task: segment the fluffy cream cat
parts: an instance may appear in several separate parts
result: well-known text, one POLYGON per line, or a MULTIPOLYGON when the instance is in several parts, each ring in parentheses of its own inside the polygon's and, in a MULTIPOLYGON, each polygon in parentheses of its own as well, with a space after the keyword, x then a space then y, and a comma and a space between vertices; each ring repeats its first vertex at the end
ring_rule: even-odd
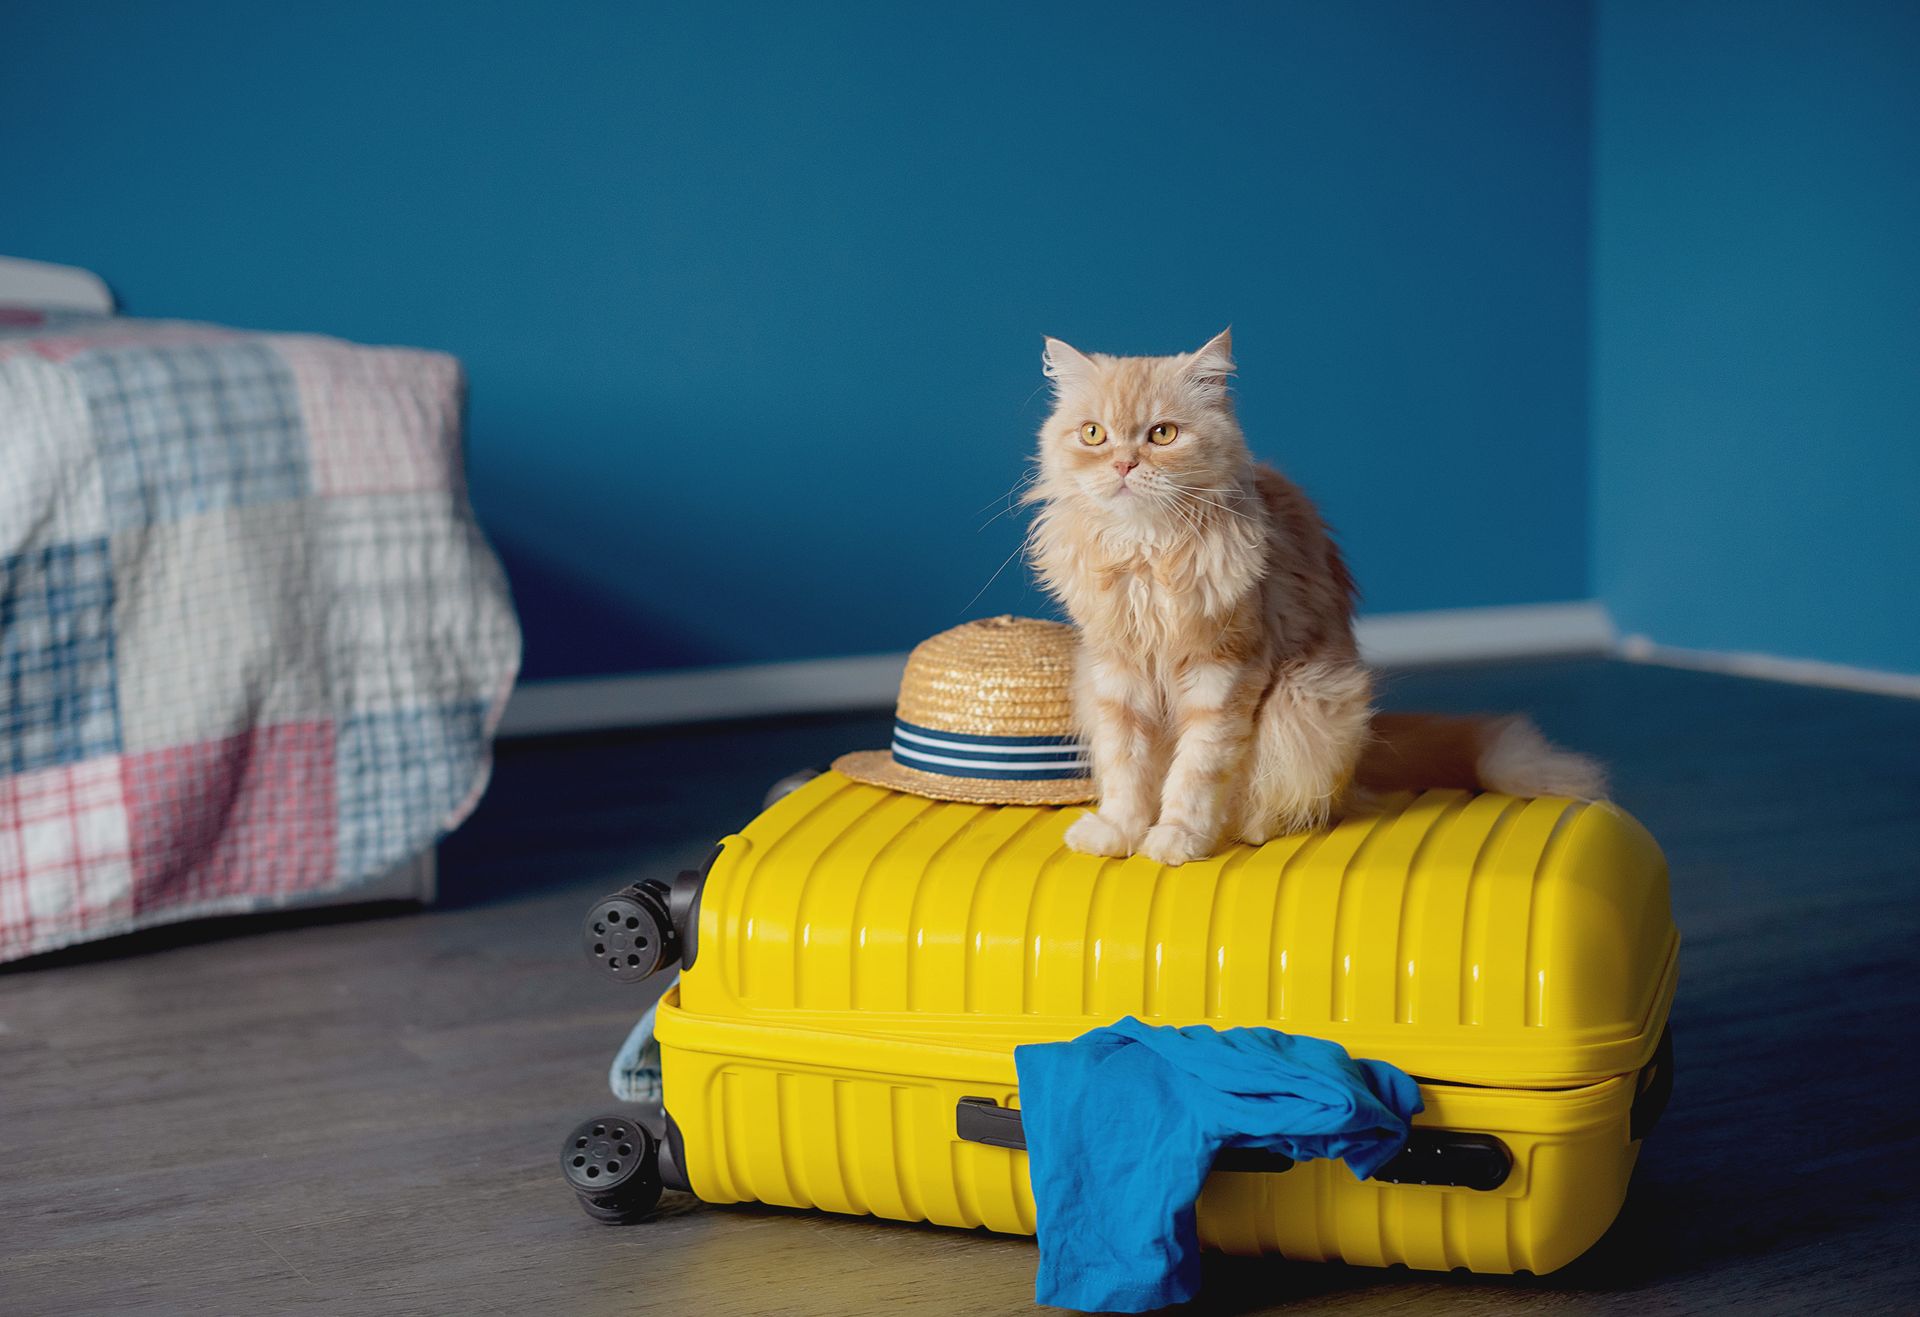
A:
POLYGON ((1225 331, 1196 352, 1172 357, 1120 357, 1086 353, 1048 338, 1043 365, 1055 388, 1055 408, 1039 433, 1038 475, 1027 498, 1041 504, 1030 546, 1038 577, 1080 627, 1077 703, 1099 790, 1099 809, 1075 821, 1065 838, 1075 850, 1114 857, 1139 852, 1170 866, 1210 855, 1232 838, 1254 842, 1324 824, 1359 790, 1451 785, 1595 799, 1605 787, 1594 761, 1550 746, 1528 720, 1372 715, 1372 677, 1359 659, 1353 632, 1354 583, 1321 517, 1303 492, 1277 470, 1254 463, 1234 413, 1227 383, 1235 368, 1225 331))

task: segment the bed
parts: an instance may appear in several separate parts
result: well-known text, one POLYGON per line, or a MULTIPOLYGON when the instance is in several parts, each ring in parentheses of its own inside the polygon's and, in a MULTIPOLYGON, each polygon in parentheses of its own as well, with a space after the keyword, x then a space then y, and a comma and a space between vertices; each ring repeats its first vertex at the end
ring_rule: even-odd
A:
POLYGON ((434 845, 474 807, 489 775, 491 738, 519 665, 520 633, 500 567, 469 510, 461 466, 463 379, 458 362, 442 353, 113 315, 103 285, 85 273, 0 260, 0 962, 175 920, 323 902, 432 897, 434 845))

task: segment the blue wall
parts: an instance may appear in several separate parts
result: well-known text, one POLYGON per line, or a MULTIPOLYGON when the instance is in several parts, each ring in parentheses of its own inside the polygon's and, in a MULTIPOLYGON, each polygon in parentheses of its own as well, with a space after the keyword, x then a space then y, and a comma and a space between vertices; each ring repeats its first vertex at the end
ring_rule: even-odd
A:
POLYGON ((469 363, 474 497, 510 568, 528 629, 528 677, 890 650, 973 614, 1041 608, 1016 562, 979 593, 1018 543, 1017 517, 977 529, 1021 470, 1037 420, 1039 335, 1125 352, 1184 350, 1232 321, 1243 364, 1243 411, 1258 448, 1306 482, 1342 531, 1375 612, 1586 596, 1589 12, 1583 3, 899 5, 179 3, 8 6, 0 31, 0 252, 85 265, 106 274, 129 310, 445 347, 469 363))
POLYGON ((1908 2, 1799 4, 1604 0, 1598 13, 1595 136, 1593 478, 1596 585, 1623 627, 1674 645, 1764 652, 1920 672, 1920 128, 1920 7, 1908 2))

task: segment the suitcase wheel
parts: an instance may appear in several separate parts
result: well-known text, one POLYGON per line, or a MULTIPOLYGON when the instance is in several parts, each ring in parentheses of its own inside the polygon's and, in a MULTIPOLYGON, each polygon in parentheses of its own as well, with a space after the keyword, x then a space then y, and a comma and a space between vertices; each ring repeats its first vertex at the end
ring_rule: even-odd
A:
POLYGON ((665 888, 655 891, 655 884, 641 883, 601 899, 589 910, 582 924, 582 946, 603 972, 601 977, 624 983, 639 983, 679 956, 667 907, 665 888))
POLYGON ((579 1197, 584 1212, 605 1224, 626 1224, 643 1218, 657 1203, 663 1189, 658 1167, 659 1142, 648 1130, 628 1117, 600 1116, 579 1124, 568 1137, 561 1152, 561 1164, 566 1180, 579 1197))

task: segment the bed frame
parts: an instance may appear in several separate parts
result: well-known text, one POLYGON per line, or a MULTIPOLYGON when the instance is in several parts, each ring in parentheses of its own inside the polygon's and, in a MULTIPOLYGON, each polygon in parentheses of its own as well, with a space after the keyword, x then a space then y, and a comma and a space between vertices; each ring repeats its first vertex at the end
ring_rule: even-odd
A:
POLYGON ((22 306, 45 310, 83 311, 110 314, 114 309, 113 294, 100 277, 84 269, 10 257, 0 256, 0 305, 22 306))

